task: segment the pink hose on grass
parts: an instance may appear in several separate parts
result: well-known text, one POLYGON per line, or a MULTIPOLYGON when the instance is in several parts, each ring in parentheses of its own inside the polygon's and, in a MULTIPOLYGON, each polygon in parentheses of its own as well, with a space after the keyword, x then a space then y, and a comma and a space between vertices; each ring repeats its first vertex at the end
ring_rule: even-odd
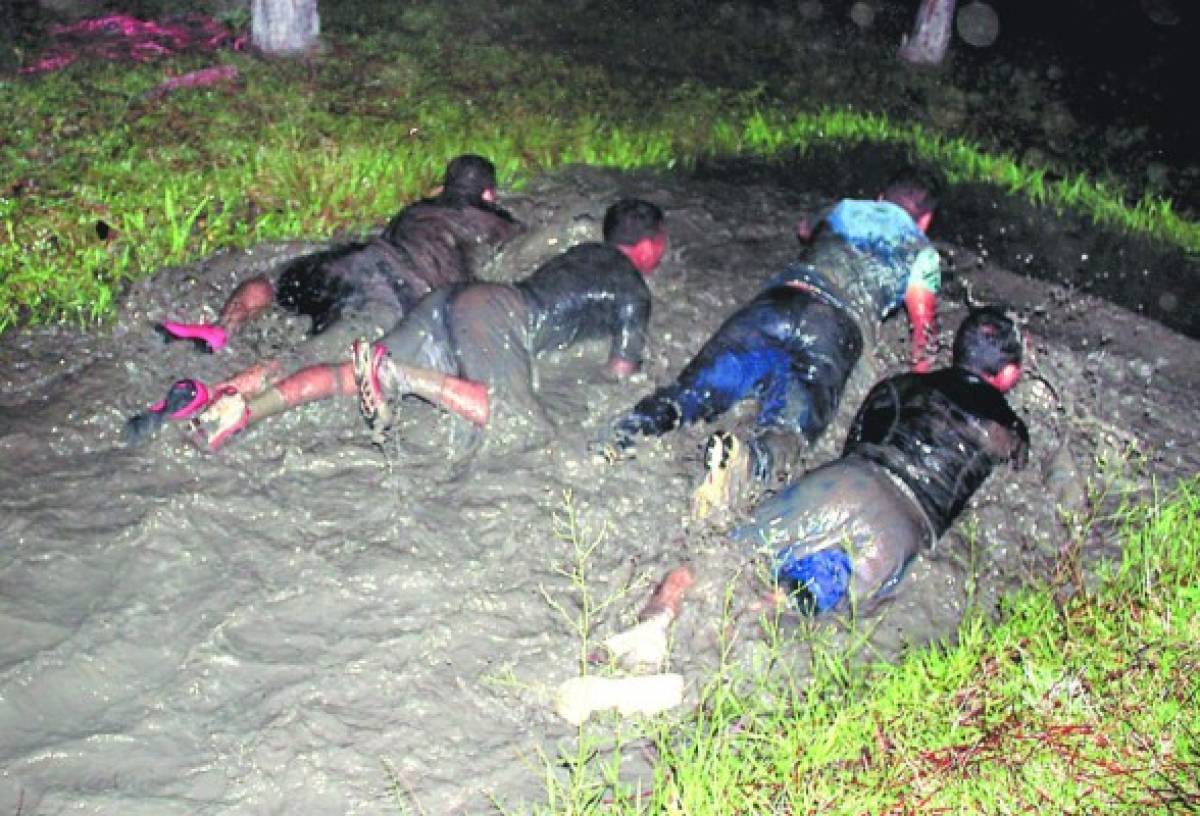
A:
POLYGON ((60 41, 30 64, 20 69, 20 73, 37 74, 60 70, 72 64, 81 56, 86 55, 110 61, 126 59, 136 62, 147 62, 156 58, 187 52, 212 52, 222 48, 242 51, 248 38, 235 35, 217 20, 201 15, 191 15, 175 20, 162 22, 143 20, 124 14, 114 14, 50 28, 50 34, 60 41))

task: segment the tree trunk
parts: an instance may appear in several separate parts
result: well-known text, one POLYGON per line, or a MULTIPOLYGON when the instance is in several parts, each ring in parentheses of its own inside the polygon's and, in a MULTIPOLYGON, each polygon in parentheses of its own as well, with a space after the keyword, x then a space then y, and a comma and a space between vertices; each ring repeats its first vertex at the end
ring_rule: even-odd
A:
POLYGON ((899 54, 902 59, 912 64, 939 65, 943 59, 949 44, 956 0, 921 0, 913 31, 901 48, 899 54))
POLYGON ((268 54, 297 54, 311 50, 316 45, 319 32, 319 20, 317 0, 251 0, 251 39, 254 47, 268 54))

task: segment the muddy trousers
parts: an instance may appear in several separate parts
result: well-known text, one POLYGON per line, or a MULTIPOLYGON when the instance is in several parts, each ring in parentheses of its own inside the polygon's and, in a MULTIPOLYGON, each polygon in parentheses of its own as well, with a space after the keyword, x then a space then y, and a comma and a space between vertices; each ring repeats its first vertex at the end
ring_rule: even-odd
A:
POLYGON ((530 308, 522 292, 513 286, 487 283, 472 283, 435 291, 422 300, 413 311, 379 341, 397 364, 416 366, 485 384, 488 388, 492 414, 531 414, 541 417, 541 408, 535 397, 536 384, 530 327, 530 308))
POLYGON ((311 317, 311 335, 319 335, 340 321, 343 316, 364 311, 390 313, 394 319, 410 311, 432 287, 416 270, 407 253, 380 238, 369 242, 347 244, 299 257, 284 266, 275 285, 275 301, 291 313, 311 317))
MULTIPOLYGON (((251 368, 227 382, 248 398, 249 425, 308 403, 344 396, 357 396, 359 391, 349 359, 352 343, 361 336, 370 339, 378 335, 380 324, 393 326, 378 342, 398 341, 402 350, 397 362, 443 374, 456 374, 452 341, 439 329, 441 312, 437 306, 444 300, 435 293, 422 300, 396 323, 394 316, 399 308, 394 304, 373 303, 370 309, 362 309, 329 325, 286 356, 285 361, 277 360, 251 368), (288 371, 287 376, 280 376, 280 371, 288 371)), ((420 390, 407 389, 404 393, 422 394, 420 390)))
POLYGON ((811 598, 818 612, 850 606, 866 611, 896 588, 913 558, 936 542, 935 530, 908 487, 878 464, 851 454, 809 472, 754 508, 750 521, 734 529, 730 537, 771 551, 774 576, 790 590, 802 590, 811 598), (839 553, 845 554, 849 574, 841 585, 819 586, 827 577, 814 557, 839 553), (808 578, 809 586, 795 586, 808 578))
POLYGON ((861 331, 847 314, 815 299, 785 321, 762 304, 738 313, 723 325, 679 375, 677 379, 638 402, 630 412, 616 421, 616 438, 629 444, 636 435, 662 435, 682 425, 719 418, 743 399, 755 399, 759 406, 753 435, 748 443, 753 456, 752 473, 760 481, 789 470, 806 446, 822 434, 833 419, 851 371, 862 351, 861 331))

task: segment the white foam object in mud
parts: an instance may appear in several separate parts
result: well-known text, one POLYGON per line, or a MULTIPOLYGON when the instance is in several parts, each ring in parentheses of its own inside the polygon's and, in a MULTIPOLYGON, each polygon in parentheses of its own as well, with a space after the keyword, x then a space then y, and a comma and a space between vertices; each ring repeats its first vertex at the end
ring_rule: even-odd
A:
POLYGON ((613 659, 627 668, 650 667, 659 668, 666 659, 668 644, 667 631, 673 618, 669 611, 665 611, 606 639, 603 644, 613 659))
POLYGON ((632 677, 611 677, 589 676, 570 678, 560 685, 556 696, 555 707, 558 715, 574 726, 582 725, 594 712, 615 708, 621 716, 651 715, 674 708, 682 703, 684 677, 676 672, 632 677))

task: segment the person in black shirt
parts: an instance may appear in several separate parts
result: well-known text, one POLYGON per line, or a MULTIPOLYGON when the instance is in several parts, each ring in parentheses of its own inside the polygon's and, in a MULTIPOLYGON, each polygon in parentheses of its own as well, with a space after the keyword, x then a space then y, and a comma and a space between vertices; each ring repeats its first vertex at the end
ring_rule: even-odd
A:
POLYGON ((357 395, 365 418, 379 440, 391 425, 393 400, 410 393, 452 411, 481 426, 500 408, 517 413, 540 413, 535 392, 535 360, 540 354, 586 340, 611 337, 608 372, 621 379, 641 367, 651 306, 646 278, 655 270, 667 246, 661 209, 649 202, 628 198, 609 207, 604 219, 604 242, 589 242, 574 247, 547 262, 528 277, 513 284, 470 283, 451 286, 432 292, 376 343, 355 342, 350 363, 307 367, 247 402, 237 391, 227 394, 194 421, 194 430, 202 444, 212 449, 247 425, 306 402, 338 395, 357 395))
POLYGON ((972 311, 956 333, 952 366, 926 374, 906 373, 883 380, 871 390, 852 423, 841 458, 807 474, 755 508, 751 521, 732 532, 735 539, 755 542, 775 551, 775 575, 807 611, 821 613, 850 604, 862 611, 887 595, 919 552, 930 547, 944 534, 997 464, 1008 461, 1021 468, 1028 460, 1029 436, 1024 422, 1015 415, 1004 396, 1021 376, 1022 343, 1015 323, 996 307, 972 311))

